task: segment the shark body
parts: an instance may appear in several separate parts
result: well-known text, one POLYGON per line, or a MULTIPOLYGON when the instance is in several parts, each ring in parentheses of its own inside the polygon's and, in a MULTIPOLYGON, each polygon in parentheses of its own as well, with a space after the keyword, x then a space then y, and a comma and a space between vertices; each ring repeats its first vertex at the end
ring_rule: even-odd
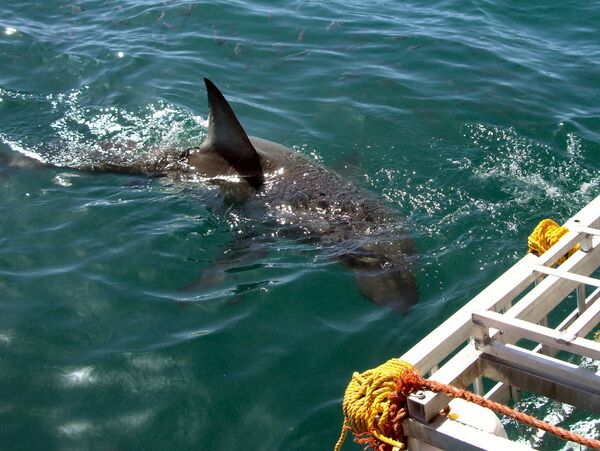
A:
MULTIPOLYGON (((411 257, 414 253, 414 244, 395 212, 366 192, 337 174, 313 162, 303 155, 274 142, 247 135, 229 104, 217 87, 210 80, 205 79, 208 97, 209 121, 207 136, 201 145, 182 151, 163 152, 135 163, 101 162, 81 169, 92 171, 140 174, 188 179, 200 178, 206 182, 218 186, 226 201, 243 204, 245 209, 259 211, 264 220, 272 221, 283 235, 303 236, 310 241, 322 243, 332 249, 332 256, 354 272, 360 292, 374 303, 404 312, 418 300, 418 291, 411 257)), ((28 167, 22 158, 18 158, 20 165, 28 167)), ((217 266, 224 267, 225 263, 217 261, 217 266)))

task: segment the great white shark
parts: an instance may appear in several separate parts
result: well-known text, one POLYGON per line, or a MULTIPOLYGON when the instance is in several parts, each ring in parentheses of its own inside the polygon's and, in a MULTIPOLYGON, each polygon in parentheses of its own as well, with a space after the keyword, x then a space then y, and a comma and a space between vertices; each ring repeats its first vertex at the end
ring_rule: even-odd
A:
MULTIPOLYGON (((205 78, 208 101, 208 131, 204 140, 198 147, 149 154, 141 161, 102 161, 78 168, 89 171, 112 172, 174 178, 178 180, 200 180, 219 187, 225 201, 243 205, 247 210, 257 210, 276 227, 286 231, 283 235, 295 234, 323 244, 332 250, 331 254, 354 273, 359 291, 372 302, 404 312, 418 300, 418 291, 413 266, 414 242, 396 213, 368 192, 359 188, 336 173, 316 164, 307 157, 280 144, 256 137, 248 136, 225 97, 211 81, 205 78)), ((198 287, 215 280, 215 273, 225 274, 228 259, 218 259, 211 277, 205 273, 198 287)), ((12 166, 29 167, 40 166, 40 163, 22 155, 12 155, 12 166)), ((250 247, 237 241, 231 248, 242 249, 242 254, 249 254, 250 247)), ((8 156, 0 156, 0 164, 9 165, 8 156)))

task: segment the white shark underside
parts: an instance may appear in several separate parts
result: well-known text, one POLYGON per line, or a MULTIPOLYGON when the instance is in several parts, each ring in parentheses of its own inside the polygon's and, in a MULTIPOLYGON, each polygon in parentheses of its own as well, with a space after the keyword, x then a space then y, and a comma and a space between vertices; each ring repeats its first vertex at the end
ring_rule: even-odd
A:
MULTIPOLYGON (((379 305, 387 305, 399 311, 405 311, 418 300, 418 291, 410 257, 414 252, 414 242, 408 235, 394 212, 365 192, 335 173, 315 164, 301 154, 276 143, 247 135, 228 103, 216 86, 210 80, 205 79, 208 96, 209 124, 207 135, 202 145, 182 151, 165 152, 135 163, 101 162, 81 169, 85 170, 173 177, 181 180, 198 177, 219 186, 225 198, 244 203, 245 208, 259 210, 275 220, 274 224, 285 222, 287 231, 296 229, 308 238, 320 241, 336 249, 334 254, 342 264, 354 271, 359 289, 367 298, 379 305)), ((13 156, 14 164, 25 167, 41 165, 22 156, 13 156)))

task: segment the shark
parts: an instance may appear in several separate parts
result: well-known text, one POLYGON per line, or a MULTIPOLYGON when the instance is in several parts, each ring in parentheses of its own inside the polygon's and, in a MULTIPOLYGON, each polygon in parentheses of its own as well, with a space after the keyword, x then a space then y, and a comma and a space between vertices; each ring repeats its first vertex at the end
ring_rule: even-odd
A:
MULTIPOLYGON (((271 224, 279 236, 288 236, 319 244, 329 249, 329 256, 336 259, 354 274, 358 291, 373 303, 405 313, 418 301, 419 294, 414 270, 415 244, 398 213, 366 190, 359 187, 336 172, 328 169, 301 153, 269 140, 248 135, 225 97, 213 82, 204 78, 208 100, 208 130, 203 142, 191 148, 148 153, 138 161, 98 161, 76 169, 94 172, 110 172, 158 177, 168 177, 189 183, 200 180, 206 184, 217 187, 224 202, 257 212, 254 216, 271 224)), ((195 287, 206 286, 224 278, 233 264, 256 255, 251 236, 242 234, 214 263, 214 267, 204 272, 195 287)), ((11 165, 26 168, 45 166, 41 162, 22 155, 13 155, 11 165)), ((0 159, 0 165, 11 166, 10 158, 5 155, 0 159)))

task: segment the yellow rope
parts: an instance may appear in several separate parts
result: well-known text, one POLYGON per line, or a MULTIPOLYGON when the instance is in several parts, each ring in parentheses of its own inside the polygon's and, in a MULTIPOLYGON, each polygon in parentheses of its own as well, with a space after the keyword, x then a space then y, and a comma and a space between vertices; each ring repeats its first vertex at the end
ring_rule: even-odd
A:
POLYGON ((390 414, 390 395, 396 391, 398 377, 406 371, 414 368, 410 363, 397 359, 393 359, 373 369, 368 370, 360 374, 355 372, 346 390, 342 406, 345 417, 341 435, 334 449, 340 451, 349 428, 356 435, 368 433, 375 437, 381 442, 386 443, 399 450, 406 449, 404 444, 387 436, 385 426, 388 422, 390 414))
MULTIPOLYGON (((540 256, 557 242, 559 241, 562 236, 570 231, 564 226, 559 226, 556 222, 551 219, 544 219, 535 228, 528 238, 529 252, 534 254, 540 256)), ((580 248, 578 243, 567 255, 559 260, 559 263, 562 263, 577 250, 580 248)))
POLYGON ((356 442, 376 451, 398 451, 406 448, 401 440, 405 440, 402 423, 408 415, 406 404, 408 396, 418 390, 427 390, 437 393, 444 393, 452 398, 460 398, 514 419, 523 423, 553 434, 565 440, 575 442, 591 448, 600 450, 600 440, 585 437, 565 430, 508 407, 472 393, 436 381, 423 378, 410 363, 397 359, 392 359, 378 367, 360 374, 355 372, 345 393, 343 404, 344 422, 341 436, 335 446, 335 451, 340 451, 348 430, 354 434, 356 442))

